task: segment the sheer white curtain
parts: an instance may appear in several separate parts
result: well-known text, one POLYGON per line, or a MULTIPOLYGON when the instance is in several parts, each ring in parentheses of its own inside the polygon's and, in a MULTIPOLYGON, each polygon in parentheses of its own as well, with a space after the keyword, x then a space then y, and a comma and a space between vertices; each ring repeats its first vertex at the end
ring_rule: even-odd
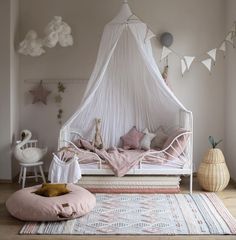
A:
POLYGON ((140 21, 136 18, 130 18, 131 14, 127 4, 124 4, 120 12, 116 18, 106 25, 103 34, 96 63, 88 84, 83 100, 80 106, 73 116, 69 119, 61 129, 60 138, 69 140, 69 134, 72 129, 78 131, 87 139, 92 139, 94 126, 94 118, 102 118, 102 127, 101 131, 104 143, 106 147, 118 145, 121 136, 125 134, 132 126, 136 126, 140 131, 147 127, 149 130, 154 132, 160 125, 167 125, 172 126, 179 123, 179 115, 180 111, 189 112, 179 101, 169 89, 164 82, 152 54, 152 50, 149 36, 153 35, 145 24, 140 21))

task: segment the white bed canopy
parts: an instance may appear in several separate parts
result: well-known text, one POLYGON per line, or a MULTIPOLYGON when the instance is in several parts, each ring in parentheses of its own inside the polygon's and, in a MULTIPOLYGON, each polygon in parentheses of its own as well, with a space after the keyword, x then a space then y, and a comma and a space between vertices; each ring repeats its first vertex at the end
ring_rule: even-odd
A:
POLYGON ((62 127, 60 133, 60 140, 70 140, 70 131, 78 131, 83 136, 88 139, 92 139, 94 134, 94 118, 101 118, 102 122, 102 126, 101 131, 103 140, 106 147, 118 145, 121 136, 125 134, 132 126, 136 126, 140 131, 147 127, 152 133, 161 125, 175 126, 180 121, 191 130, 192 126, 192 113, 186 109, 170 90, 166 85, 159 70, 152 53, 152 48, 150 40, 154 35, 146 25, 132 13, 126 1, 124 1, 120 11, 116 17, 105 26, 100 45, 96 63, 86 89, 82 102, 77 110, 62 127), (185 116, 181 120, 180 116, 185 116))

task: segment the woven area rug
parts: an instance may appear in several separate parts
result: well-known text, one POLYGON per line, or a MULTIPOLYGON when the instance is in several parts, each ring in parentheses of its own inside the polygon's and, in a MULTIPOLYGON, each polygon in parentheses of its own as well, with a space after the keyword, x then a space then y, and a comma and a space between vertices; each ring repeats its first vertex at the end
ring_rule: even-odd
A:
POLYGON ((97 234, 101 235, 112 234, 158 234, 156 235, 165 234, 171 235, 188 234, 236 234, 236 221, 225 207, 219 198, 213 193, 191 194, 96 194, 97 204, 94 210, 85 216, 77 219, 60 222, 28 223, 21 229, 20 234, 69 234, 82 235, 97 234))

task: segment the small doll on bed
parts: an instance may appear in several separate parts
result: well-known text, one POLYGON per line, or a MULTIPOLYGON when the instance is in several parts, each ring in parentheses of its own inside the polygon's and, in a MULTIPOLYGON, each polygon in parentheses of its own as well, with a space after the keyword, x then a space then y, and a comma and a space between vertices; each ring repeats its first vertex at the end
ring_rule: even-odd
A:
POLYGON ((101 135, 101 119, 96 118, 95 121, 95 134, 93 142, 93 146, 96 148, 101 149, 103 149, 103 143, 101 135))

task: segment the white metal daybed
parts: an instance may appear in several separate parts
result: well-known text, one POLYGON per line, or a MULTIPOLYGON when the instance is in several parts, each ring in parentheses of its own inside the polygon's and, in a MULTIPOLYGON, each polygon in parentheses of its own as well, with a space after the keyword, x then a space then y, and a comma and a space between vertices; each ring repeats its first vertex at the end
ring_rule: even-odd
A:
MULTIPOLYGON (((72 139, 71 132, 78 132, 87 139, 93 139, 94 133, 94 119, 99 117, 102 121, 101 133, 105 147, 118 146, 121 136, 125 134, 131 127, 135 126, 140 130, 148 128, 150 132, 155 132, 159 126, 179 126, 192 132, 193 124, 192 113, 186 109, 167 86, 164 81, 153 56, 152 51, 151 39, 154 35, 145 23, 144 23, 132 13, 126 1, 122 6, 121 10, 115 18, 105 26, 100 45, 96 63, 92 74, 89 80, 83 99, 79 108, 61 128, 59 142, 60 147, 63 141, 72 143, 72 139)), ((140 161, 139 165, 129 171, 128 175, 190 175, 190 192, 192 192, 192 151, 193 141, 192 134, 188 140, 188 145, 180 157, 185 159, 185 163, 181 168, 177 167, 163 167, 148 169, 143 161, 140 161)), ((82 174, 87 175, 110 175, 112 171, 103 167, 101 159, 94 155, 97 168, 92 167, 82 168, 82 174)), ((84 151, 78 150, 83 159, 84 151)), ((161 151, 166 154, 166 148, 161 151)), ((154 154, 151 150, 148 154, 154 154)))

